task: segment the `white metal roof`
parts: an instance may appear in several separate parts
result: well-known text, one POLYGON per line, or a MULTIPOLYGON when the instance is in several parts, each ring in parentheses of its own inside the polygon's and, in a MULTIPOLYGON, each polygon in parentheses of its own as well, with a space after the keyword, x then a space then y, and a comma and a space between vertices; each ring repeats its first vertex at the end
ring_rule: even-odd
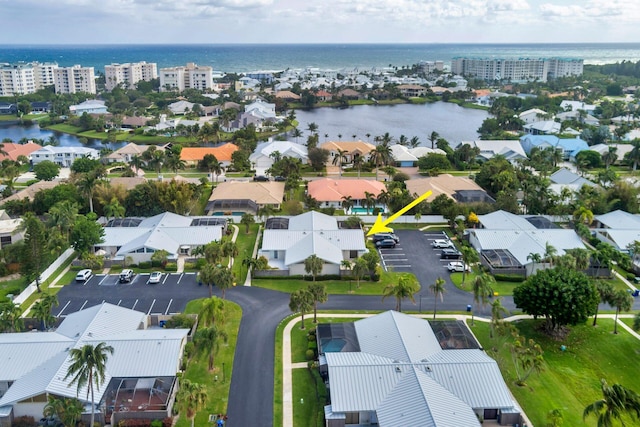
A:
POLYGON ((594 220, 596 220, 608 228, 621 229, 640 229, 640 216, 635 215, 621 210, 617 210, 604 214, 595 216, 594 220))
POLYGON ((288 230, 294 230, 310 231, 313 230, 338 230, 337 220, 334 217, 314 211, 311 211, 295 216, 289 219, 289 223, 288 230))
POLYGON ((258 158, 264 156, 269 157, 276 151, 280 153, 281 157, 291 157, 301 159, 308 159, 308 154, 307 147, 290 141, 273 141, 269 142, 266 142, 259 144, 251 155, 249 160, 254 161, 258 158))
POLYGON ((311 232, 288 248, 285 255, 285 264, 287 266, 303 262, 305 259, 314 254, 327 263, 336 264, 340 264, 343 259, 342 250, 335 244, 326 239, 322 232, 311 232))
POLYGON ((487 214, 478 216, 480 224, 486 229, 495 230, 519 230, 533 229, 537 228, 523 217, 516 215, 506 211, 500 210, 487 214))

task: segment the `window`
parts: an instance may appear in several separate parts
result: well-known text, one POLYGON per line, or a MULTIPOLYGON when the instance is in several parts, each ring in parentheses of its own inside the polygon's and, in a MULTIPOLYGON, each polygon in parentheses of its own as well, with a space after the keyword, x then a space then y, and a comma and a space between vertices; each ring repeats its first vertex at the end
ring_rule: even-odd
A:
POLYGON ((0 237, 0 248, 4 248, 6 246, 11 244, 12 242, 10 234, 9 236, 4 236, 0 237))
POLYGON ((356 250, 350 250, 349 254, 349 258, 351 259, 355 259, 358 258, 358 251, 356 250))

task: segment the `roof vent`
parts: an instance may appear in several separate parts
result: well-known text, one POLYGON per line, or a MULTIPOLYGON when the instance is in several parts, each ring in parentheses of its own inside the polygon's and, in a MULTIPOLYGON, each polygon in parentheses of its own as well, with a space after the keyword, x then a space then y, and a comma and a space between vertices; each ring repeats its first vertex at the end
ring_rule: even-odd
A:
POLYGON ((425 369, 426 372, 432 372, 432 370, 430 366, 426 366, 425 369))
POLYGON ((395 369, 396 372, 399 373, 401 372, 401 368, 398 366, 396 366, 395 369))

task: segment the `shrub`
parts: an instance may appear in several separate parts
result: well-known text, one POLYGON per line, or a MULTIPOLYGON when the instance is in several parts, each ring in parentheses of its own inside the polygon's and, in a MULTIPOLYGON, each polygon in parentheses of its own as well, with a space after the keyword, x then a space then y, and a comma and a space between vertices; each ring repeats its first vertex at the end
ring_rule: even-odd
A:
POLYGON ((497 281, 513 282, 517 283, 526 281, 524 276, 517 275, 499 274, 495 274, 494 277, 497 281))
POLYGON ((204 258, 198 258, 195 264, 195 268, 199 270, 203 268, 207 263, 206 259, 204 258))
POLYGON ((193 270, 197 269, 197 267, 196 263, 189 262, 185 262, 184 267, 185 270, 193 270))
POLYGON ((166 321, 165 328, 172 329, 191 329, 195 322, 194 318, 185 314, 176 314, 166 321))
POLYGON ((152 265, 150 261, 146 261, 144 262, 140 262, 138 266, 139 266, 140 269, 149 269, 153 266, 152 265))
POLYGON ((176 272, 177 270, 177 263, 167 263, 165 266, 165 271, 169 271, 176 272))
POLYGON ((101 256, 97 256, 93 254, 89 254, 83 259, 81 261, 83 268, 87 268, 93 270, 102 269, 104 264, 104 258, 101 256))
POLYGON ((308 349, 305 354, 307 360, 311 360, 315 359, 315 351, 312 349, 308 349))

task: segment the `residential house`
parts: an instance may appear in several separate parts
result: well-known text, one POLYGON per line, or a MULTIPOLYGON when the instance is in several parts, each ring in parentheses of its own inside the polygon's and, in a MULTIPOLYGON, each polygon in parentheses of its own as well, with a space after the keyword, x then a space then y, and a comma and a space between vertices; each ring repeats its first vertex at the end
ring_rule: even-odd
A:
POLYGON ((467 144, 473 148, 477 148, 481 151, 476 158, 477 161, 482 162, 489 160, 498 155, 499 155, 507 159, 511 164, 528 158, 519 140, 476 140, 474 141, 462 141, 460 145, 467 144))
POLYGON ((4 198, 0 201, 0 205, 3 205, 8 202, 13 201, 20 201, 26 199, 31 202, 33 201, 35 196, 39 191, 52 188, 58 185, 60 183, 57 181, 39 181, 27 187, 8 197, 4 198))
POLYGON ((208 215, 216 215, 226 214, 241 215, 246 212, 257 214, 259 209, 269 206, 273 211, 280 210, 284 197, 285 182, 251 182, 229 181, 220 183, 213 189, 205 210, 208 215))
POLYGON ((45 102, 31 102, 31 112, 34 113, 49 113, 52 109, 52 104, 49 100, 45 102))
POLYGON ((103 303, 68 315, 54 331, 40 332, 5 333, 0 335, 0 424, 8 426, 18 417, 27 416, 39 420, 50 397, 79 399, 84 407, 82 419, 85 424, 89 422, 90 414, 93 410, 99 425, 118 425, 120 421, 130 418, 164 419, 173 415, 173 407, 178 386, 177 374, 180 370, 184 348, 187 341, 189 329, 165 329, 152 326, 151 317, 144 313, 107 303, 103 303), (86 384, 79 388, 72 377, 67 377, 72 360, 70 349, 78 349, 85 345, 96 346, 100 342, 113 348, 113 353, 108 355, 105 365, 104 378, 91 394, 86 384), (90 394, 94 397, 95 407, 91 407, 90 394))
POLYGON ((275 96, 277 99, 281 99, 285 101, 296 101, 300 100, 300 95, 295 94, 295 93, 288 90, 280 90, 276 92, 275 96))
POLYGON ((426 147, 419 147, 411 148, 398 144, 390 145, 392 156, 395 161, 395 166, 400 167, 415 167, 419 158, 432 153, 437 154, 446 154, 443 150, 437 149, 433 149, 426 147))
POLYGON ((266 171, 271 167, 278 157, 281 158, 287 157, 299 159, 303 165, 308 163, 308 151, 306 146, 288 141, 269 141, 258 144, 255 151, 251 154, 249 158, 255 171, 255 175, 266 175, 266 171))
POLYGON ((410 194, 416 197, 426 193, 428 191, 433 192, 425 201, 430 202, 438 196, 442 194, 461 203, 482 202, 486 202, 491 203, 496 202, 483 189, 470 178, 454 176, 449 174, 441 174, 434 177, 411 179, 405 182, 406 187, 410 194))
POLYGON ((593 115, 595 111, 596 105, 586 103, 581 101, 567 100, 562 100, 559 107, 565 111, 577 111, 582 110, 589 114, 593 115))
POLYGON ((142 185, 148 181, 143 177, 137 176, 139 177, 117 177, 109 178, 109 182, 111 187, 121 187, 128 192, 132 190, 139 185, 142 185))
POLYGON ((70 113, 77 116, 81 116, 85 113, 90 114, 100 114, 100 115, 108 113, 107 108, 104 101, 100 100, 88 100, 76 105, 71 105, 69 108, 70 113))
POLYGON ((540 109, 534 108, 521 112, 518 116, 520 120, 522 120, 525 124, 529 124, 537 122, 542 120, 550 115, 550 114, 540 109))
POLYGON ((585 112, 571 110, 556 114, 556 119, 562 122, 569 120, 573 120, 582 123, 593 126, 599 126, 600 123, 599 120, 592 115, 585 112))
POLYGON ((541 268, 546 268, 548 264, 536 262, 532 254, 544 259, 548 247, 553 247, 556 251, 555 255, 564 255, 568 249, 586 249, 580 237, 574 230, 560 228, 544 218, 535 216, 518 216, 502 210, 479 216, 479 228, 467 229, 469 242, 480 255, 480 262, 494 274, 501 273, 528 276, 541 268))
POLYGON ((272 85, 274 78, 274 71, 269 71, 259 70, 261 71, 256 71, 245 73, 245 76, 254 79, 258 80, 268 85, 272 85))
POLYGON ((306 275, 304 262, 309 256, 315 255, 323 261, 321 275, 340 274, 341 263, 345 260, 353 261, 367 252, 366 244, 363 231, 359 229, 339 229, 336 218, 315 211, 311 211, 288 219, 277 218, 266 224, 262 239, 262 245, 258 255, 268 258, 270 267, 288 271, 288 275, 306 275))
MULTIPOLYGON (((610 143, 606 144, 599 144, 588 147, 592 151, 598 152, 601 156, 609 152, 610 149, 615 149, 615 153, 617 157, 616 161, 612 162, 615 164, 623 160, 627 154, 633 150, 633 145, 624 143, 620 144, 616 143, 610 143)), ((640 132, 638 136, 640 138, 640 132)))
POLYGON ((276 120, 276 104, 268 103, 261 99, 256 99, 255 101, 245 106, 245 112, 248 113, 255 112, 260 118, 276 120))
POLYGON ((334 96, 330 93, 324 90, 319 90, 314 93, 319 102, 327 102, 332 101, 333 97, 334 96))
POLYGON ((18 110, 16 104, 5 102, 0 102, 0 115, 16 115, 18 110))
MULTIPOLYGON (((137 129, 146 126, 149 121, 153 120, 153 117, 137 116, 123 116, 120 121, 120 129, 137 129)), ((114 123, 112 119, 112 123, 114 123)))
POLYGON ((553 148, 562 151, 562 156, 564 160, 573 160, 577 154, 581 151, 589 149, 588 143, 579 138, 562 139, 553 135, 524 135, 520 140, 522 147, 527 155, 529 155, 534 147, 542 149, 553 148))
POLYGON ((77 158, 85 158, 98 159, 100 158, 99 151, 95 149, 86 147, 53 146, 47 145, 31 153, 31 162, 34 165, 46 160, 51 161, 62 167, 70 167, 77 158))
POLYGON ((180 157, 188 166, 197 166, 198 162, 202 160, 206 154, 213 154, 220 163, 225 167, 230 166, 232 159, 232 154, 240 148, 234 144, 230 143, 226 143, 215 147, 184 147, 181 152, 180 157))
POLYGON ((636 269, 636 274, 640 273, 640 253, 633 251, 633 246, 640 241, 640 216, 620 210, 616 210, 602 215, 595 216, 593 223, 594 229, 592 230, 594 235, 597 239, 610 245, 615 249, 631 256, 636 269))
POLYGON ((578 192, 584 184, 595 188, 596 184, 581 176, 565 168, 561 168, 549 176, 551 182, 550 186, 550 190, 556 194, 560 195, 564 192, 562 190, 566 188, 573 192, 578 192))
POLYGON ((106 156, 107 162, 112 163, 117 162, 130 163, 135 155, 136 156, 140 157, 151 147, 148 145, 138 144, 131 142, 106 156))
POLYGON ((556 134, 560 133, 561 129, 561 123, 551 120, 544 121, 539 121, 527 124, 523 126, 524 132, 534 135, 545 135, 556 134))
POLYGON ((25 144, 21 144, 9 142, 2 143, 3 145, 2 150, 8 154, 0 154, 0 161, 7 159, 18 161, 18 157, 23 156, 29 158, 32 153, 42 148, 42 146, 36 143, 30 141, 25 144))
POLYGON ((307 194, 314 199, 319 202, 321 207, 328 207, 341 208, 343 200, 348 199, 353 203, 353 207, 349 209, 349 213, 363 213, 370 212, 370 208, 378 207, 383 213, 387 207, 383 204, 376 202, 376 198, 387 189, 383 183, 375 180, 351 179, 345 178, 337 180, 329 178, 323 178, 317 180, 309 181, 308 185, 307 194), (368 201, 367 192, 373 198, 371 206, 368 206, 368 201))
POLYGON ((333 158, 337 156, 339 152, 343 151, 343 162, 347 164, 352 163, 354 158, 358 157, 362 157, 365 162, 369 160, 371 152, 375 150, 375 146, 369 143, 362 141, 328 141, 319 145, 319 148, 329 151, 330 155, 328 162, 329 164, 333 164, 333 158))
POLYGON ((524 425, 524 414, 504 381, 497 362, 487 355, 474 338, 464 322, 429 321, 393 311, 388 311, 377 315, 350 323, 319 324, 317 330, 320 374, 328 384, 331 403, 324 408, 327 427, 366 426, 392 427, 399 426, 428 426, 439 427, 452 426, 481 427, 481 420, 494 425, 524 425))
POLYGON ((422 97, 427 93, 428 89, 424 87, 419 85, 409 84, 405 84, 403 85, 398 85, 397 88, 401 95, 405 97, 422 97))
POLYGON ((347 88, 340 90, 337 94, 337 98, 342 98, 348 100, 356 100, 363 99, 364 97, 361 93, 353 89, 349 88, 347 88))
POLYGON ((169 259, 175 260, 181 255, 190 255, 195 248, 205 245, 213 241, 219 241, 222 237, 226 228, 226 220, 206 217, 187 217, 167 212, 147 218, 116 218, 109 220, 104 229, 105 233, 102 242, 94 245, 94 253, 104 253, 111 260, 124 260, 131 257, 133 263, 148 262, 154 253, 161 250, 167 251, 169 259))
POLYGON ((187 101, 185 100, 182 100, 169 104, 168 108, 171 112, 172 114, 176 115, 180 115, 185 114, 192 111, 195 104, 187 101))
POLYGON ((22 223, 22 218, 13 219, 7 214, 5 210, 0 210, 0 248, 3 248, 9 245, 18 241, 22 240, 24 235, 24 231, 19 229, 22 223))

